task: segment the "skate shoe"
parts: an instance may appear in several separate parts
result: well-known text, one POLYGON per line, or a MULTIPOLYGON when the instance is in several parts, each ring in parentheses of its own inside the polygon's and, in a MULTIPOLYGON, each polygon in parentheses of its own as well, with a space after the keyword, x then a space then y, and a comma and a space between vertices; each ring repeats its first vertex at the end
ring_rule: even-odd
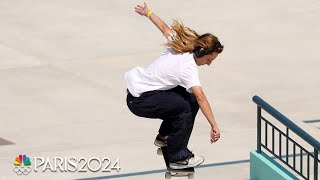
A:
POLYGON ((159 134, 158 134, 154 142, 154 143, 156 146, 161 148, 162 147, 166 147, 167 145, 167 140, 168 136, 166 136, 164 137, 159 134))
POLYGON ((198 166, 204 162, 204 157, 192 154, 193 155, 189 157, 184 160, 179 161, 175 162, 171 162, 169 163, 169 167, 172 169, 182 169, 194 167, 198 166))

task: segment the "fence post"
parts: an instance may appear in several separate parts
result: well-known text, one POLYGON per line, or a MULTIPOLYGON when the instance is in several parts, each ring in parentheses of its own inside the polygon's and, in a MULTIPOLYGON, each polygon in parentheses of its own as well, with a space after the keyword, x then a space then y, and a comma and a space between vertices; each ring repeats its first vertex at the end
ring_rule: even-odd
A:
POLYGON ((261 153, 261 107, 257 106, 257 151, 260 155, 261 153))
POLYGON ((314 149, 314 180, 318 180, 318 162, 319 164, 318 155, 318 151, 315 147, 314 149))

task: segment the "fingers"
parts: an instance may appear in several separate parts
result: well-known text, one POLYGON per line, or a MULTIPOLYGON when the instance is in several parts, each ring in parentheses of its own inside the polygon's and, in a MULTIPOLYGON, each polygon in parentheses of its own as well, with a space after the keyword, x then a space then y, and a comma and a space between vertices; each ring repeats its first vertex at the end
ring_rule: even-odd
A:
POLYGON ((135 10, 135 12, 141 15, 145 15, 146 16, 149 10, 147 5, 145 2, 143 6, 141 5, 136 5, 135 10))
POLYGON ((137 7, 139 6, 135 7, 135 12, 140 14, 141 16, 143 11, 141 8, 142 7, 137 7))
POLYGON ((220 139, 218 138, 211 138, 210 142, 211 140, 211 144, 216 142, 220 139))
POLYGON ((140 11, 144 9, 142 6, 138 5, 135 7, 135 10, 140 10, 140 11))
POLYGON ((220 138, 220 133, 216 133, 216 135, 214 132, 213 136, 217 138, 220 138))
POLYGON ((140 11, 141 10, 136 9, 135 12, 141 14, 140 11))
POLYGON ((220 133, 214 132, 212 132, 211 135, 212 136, 220 138, 220 133))
POLYGON ((220 133, 212 132, 211 135, 211 140, 210 138, 211 144, 217 142, 220 138, 220 133))
POLYGON ((135 9, 136 10, 140 11, 141 9, 142 11, 142 8, 138 6, 136 6, 135 9))

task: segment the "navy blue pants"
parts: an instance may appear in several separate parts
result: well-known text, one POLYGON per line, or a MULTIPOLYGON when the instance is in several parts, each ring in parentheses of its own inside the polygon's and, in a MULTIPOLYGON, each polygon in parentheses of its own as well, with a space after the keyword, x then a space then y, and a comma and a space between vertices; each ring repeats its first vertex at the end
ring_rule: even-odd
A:
POLYGON ((159 134, 163 136, 168 135, 167 145, 169 162, 173 162, 178 161, 189 157, 193 154, 187 147, 193 128, 196 115, 199 109, 199 106, 196 99, 194 95, 186 91, 186 89, 180 86, 173 88, 174 89, 159 91, 151 91, 143 93, 140 97, 135 97, 128 93, 127 98, 127 104, 131 112, 136 115, 141 117, 152 118, 158 118, 163 120, 159 130, 159 134))

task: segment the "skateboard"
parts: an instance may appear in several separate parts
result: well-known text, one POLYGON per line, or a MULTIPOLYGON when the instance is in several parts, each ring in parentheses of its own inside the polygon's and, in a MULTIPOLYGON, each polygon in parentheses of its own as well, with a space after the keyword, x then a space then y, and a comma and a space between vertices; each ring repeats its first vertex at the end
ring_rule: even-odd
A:
POLYGON ((158 148, 157 153, 159 155, 163 155, 167 169, 167 172, 165 174, 165 179, 171 179, 171 177, 188 177, 188 179, 192 179, 194 178, 194 174, 195 172, 193 167, 189 168, 181 169, 171 169, 169 166, 169 162, 167 152, 167 147, 160 147, 162 148, 158 148))

